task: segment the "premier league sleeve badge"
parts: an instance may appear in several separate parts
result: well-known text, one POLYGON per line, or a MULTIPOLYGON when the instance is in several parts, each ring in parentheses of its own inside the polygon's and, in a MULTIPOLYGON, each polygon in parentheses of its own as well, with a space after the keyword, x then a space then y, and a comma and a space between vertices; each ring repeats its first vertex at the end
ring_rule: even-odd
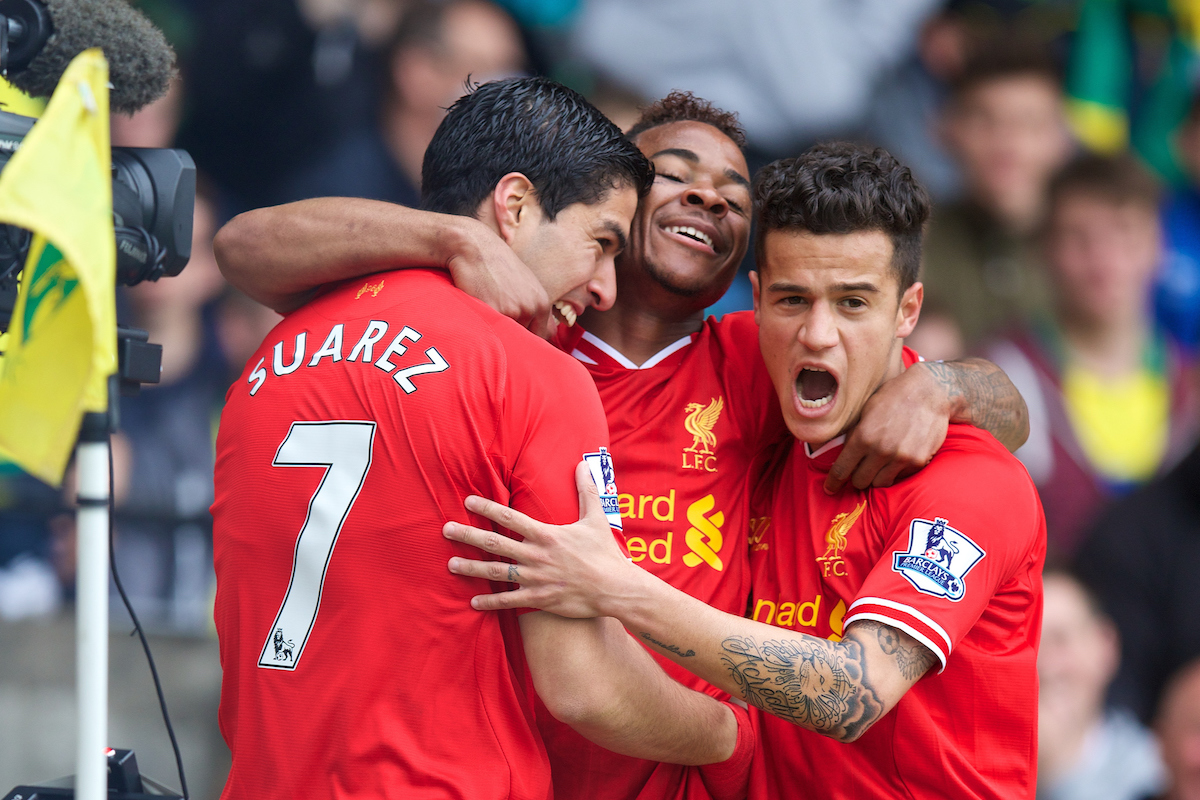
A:
POLYGON ((615 479, 615 472, 611 455, 606 447, 600 447, 598 452, 584 454, 583 458, 589 467, 592 477, 599 490, 601 505, 610 526, 617 531, 623 531, 622 519, 619 508, 618 494, 615 479))
POLYGON ((971 569, 986 555, 985 551, 963 533, 949 526, 947 519, 936 517, 934 521, 915 519, 910 523, 910 539, 907 551, 894 553, 893 570, 902 575, 920 592, 954 601, 961 600, 965 593, 964 579, 971 569))

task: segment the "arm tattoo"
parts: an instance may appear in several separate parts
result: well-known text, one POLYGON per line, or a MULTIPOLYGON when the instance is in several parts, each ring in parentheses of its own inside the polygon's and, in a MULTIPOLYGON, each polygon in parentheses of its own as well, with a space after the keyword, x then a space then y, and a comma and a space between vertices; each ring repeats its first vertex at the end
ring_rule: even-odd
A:
POLYGON ((759 641, 753 637, 731 637, 724 640, 722 660, 747 701, 781 718, 838 740, 853 741, 883 714, 883 704, 867 679, 862 644, 850 636, 838 643, 812 638, 759 641))
POLYGON ((971 358, 953 362, 924 362, 932 375, 945 390, 951 399, 960 399, 966 408, 963 414, 956 416, 952 421, 969 423, 990 433, 1011 451, 1023 444, 1028 434, 1028 412, 1023 398, 1004 372, 994 364, 984 359, 971 358))
POLYGON ((665 651, 673 653, 683 658, 687 658, 695 656, 695 651, 691 649, 684 651, 676 645, 665 643, 653 638, 647 631, 640 634, 641 638, 665 651))
POLYGON ((877 635, 879 646, 885 654, 893 656, 901 674, 905 679, 914 682, 926 673, 938 660, 934 653, 911 637, 892 627, 879 623, 871 623, 877 626, 877 635))

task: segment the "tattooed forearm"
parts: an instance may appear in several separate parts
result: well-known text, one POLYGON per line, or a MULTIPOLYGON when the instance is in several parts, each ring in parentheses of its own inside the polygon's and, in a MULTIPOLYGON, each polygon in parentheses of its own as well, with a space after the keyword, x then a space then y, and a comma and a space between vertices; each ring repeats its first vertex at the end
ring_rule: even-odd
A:
POLYGON ((810 637, 781 640, 758 640, 752 637, 731 637, 722 642, 722 660, 747 701, 776 716, 841 741, 853 741, 882 715, 885 707, 867 680, 862 644, 849 636, 837 643, 810 637))
POLYGON ((884 624, 871 622, 855 623, 862 626, 875 626, 879 646, 884 653, 893 656, 903 677, 910 681, 915 681, 925 674, 939 660, 930 650, 904 633, 884 624))
POLYGON ((695 656, 695 651, 691 649, 684 651, 676 645, 662 642, 655 639, 647 632, 641 632, 640 637, 646 641, 660 648, 665 651, 673 653, 681 657, 686 658, 695 656))
POLYGON ((988 431, 1011 451, 1021 446, 1029 435, 1028 412, 1023 398, 1004 372, 992 362, 983 359, 971 358, 953 362, 924 362, 930 373, 945 390, 951 400, 960 402, 962 409, 951 421, 968 423, 988 431))

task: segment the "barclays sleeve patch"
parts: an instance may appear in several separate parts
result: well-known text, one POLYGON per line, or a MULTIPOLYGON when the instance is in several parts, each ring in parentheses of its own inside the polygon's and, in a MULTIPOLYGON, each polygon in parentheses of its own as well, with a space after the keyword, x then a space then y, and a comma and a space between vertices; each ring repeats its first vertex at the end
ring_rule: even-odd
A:
POLYGON ((907 551, 894 553, 893 570, 902 575, 920 592, 956 601, 961 600, 965 593, 964 579, 973 567, 986 555, 985 551, 963 533, 949 526, 946 519, 938 517, 933 521, 914 519, 910 525, 910 541, 907 551))
POLYGON ((589 467, 593 479, 599 491, 601 505, 610 526, 617 531, 623 531, 623 525, 619 507, 617 487, 615 481, 615 471, 611 455, 605 447, 600 447, 599 452, 584 454, 583 458, 589 467))

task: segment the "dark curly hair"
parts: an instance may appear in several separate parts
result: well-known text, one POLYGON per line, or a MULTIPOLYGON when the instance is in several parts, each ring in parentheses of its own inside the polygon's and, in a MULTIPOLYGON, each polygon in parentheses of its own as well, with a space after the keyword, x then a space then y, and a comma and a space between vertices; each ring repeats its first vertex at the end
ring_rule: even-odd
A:
POLYGON ((573 90, 545 78, 531 77, 496 81, 480 85, 452 105, 425 152, 422 170, 422 209, 471 217, 505 174, 519 171, 531 181, 543 212, 551 222, 561 210, 575 203, 591 205, 602 201, 610 190, 630 186, 642 197, 652 185, 653 171, 650 162, 603 114, 573 90))
POLYGON ((755 254, 760 268, 764 261, 765 235, 772 230, 807 231, 816 234, 841 234, 865 231, 882 231, 890 236, 894 249, 892 266, 898 273, 901 294, 918 279, 920 269, 922 229, 930 214, 931 200, 909 170, 883 149, 868 149, 855 144, 838 142, 817 145, 799 157, 779 160, 761 168, 755 176, 753 188, 756 227, 755 254))
POLYGON ((721 110, 708 101, 697 97, 692 92, 674 91, 643 109, 639 118, 625 135, 631 140, 647 130, 666 124, 677 122, 690 121, 707 124, 719 130, 737 144, 739 148, 744 148, 746 144, 745 132, 736 113, 721 110))

